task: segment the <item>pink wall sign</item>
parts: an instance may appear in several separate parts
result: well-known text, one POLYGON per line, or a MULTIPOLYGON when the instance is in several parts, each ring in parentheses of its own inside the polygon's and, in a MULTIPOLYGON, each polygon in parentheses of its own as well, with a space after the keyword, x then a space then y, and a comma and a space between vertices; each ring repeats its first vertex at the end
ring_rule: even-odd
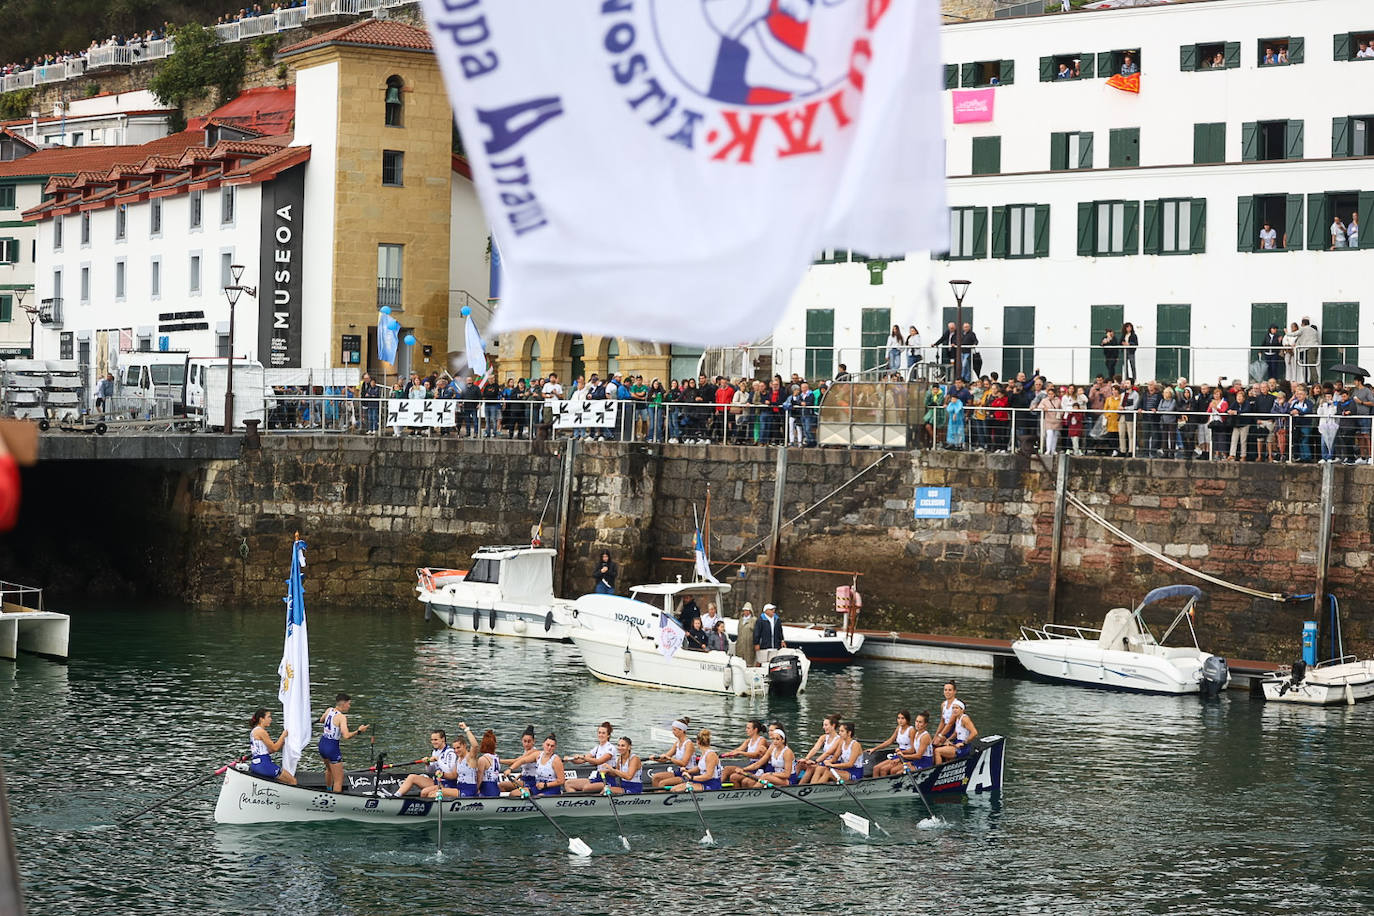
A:
POLYGON ((953 119, 954 124, 977 122, 989 122, 994 119, 995 88, 980 89, 952 91, 953 119))

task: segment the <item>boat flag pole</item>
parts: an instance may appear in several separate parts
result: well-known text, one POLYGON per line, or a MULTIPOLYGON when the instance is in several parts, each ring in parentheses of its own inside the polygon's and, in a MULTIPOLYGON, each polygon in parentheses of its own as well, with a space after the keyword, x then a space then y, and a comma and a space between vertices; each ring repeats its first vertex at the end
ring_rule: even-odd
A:
POLYGON ((839 783, 850 798, 864 813, 871 823, 879 829, 885 835, 890 837, 890 833, 877 822, 855 794, 842 774, 838 773, 835 769, 829 767, 832 777, 839 783))
POLYGON ((625 850, 629 851, 631 847, 624 833, 622 824, 617 811, 616 807, 614 794, 609 786, 604 789, 604 793, 609 800, 611 809, 616 821, 621 841, 625 850))
POLYGON ((705 832, 699 842, 703 845, 716 845, 715 841, 704 819, 693 783, 689 781, 685 784, 687 794, 691 797, 700 821, 705 832))
POLYGON ((865 836, 869 835, 869 821, 857 815, 847 812, 836 812, 788 790, 765 779, 760 781, 761 785, 815 808, 831 816, 839 818, 844 825, 865 836))
POLYGON ((593 851, 579 838, 569 836, 548 812, 544 810, 530 792, 528 788, 523 788, 520 796, 529 801, 532 806, 548 820, 554 828, 568 843, 569 852, 584 857, 589 857, 593 851))

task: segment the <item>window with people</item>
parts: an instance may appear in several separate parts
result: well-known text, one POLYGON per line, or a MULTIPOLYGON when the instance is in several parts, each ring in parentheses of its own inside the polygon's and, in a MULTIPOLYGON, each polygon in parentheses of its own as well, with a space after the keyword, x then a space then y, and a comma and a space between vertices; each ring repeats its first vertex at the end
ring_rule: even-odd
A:
POLYGON ((1374 31, 1362 31, 1358 32, 1339 33, 1334 36, 1334 59, 1338 61, 1369 60, 1374 60, 1374 31))
POLYGON ((1279 37, 1260 39, 1257 43, 1256 49, 1258 66, 1262 67, 1279 66, 1302 63, 1304 58, 1304 39, 1300 37, 1279 37))
POLYGON ((1045 56, 1040 58, 1040 81, 1045 82, 1070 81, 1093 77, 1095 68, 1095 55, 1090 52, 1074 52, 1070 53, 1045 56))
POLYGON ((1215 71, 1238 68, 1240 64, 1240 42, 1203 42, 1197 44, 1181 46, 1180 69, 1184 71, 1215 71))

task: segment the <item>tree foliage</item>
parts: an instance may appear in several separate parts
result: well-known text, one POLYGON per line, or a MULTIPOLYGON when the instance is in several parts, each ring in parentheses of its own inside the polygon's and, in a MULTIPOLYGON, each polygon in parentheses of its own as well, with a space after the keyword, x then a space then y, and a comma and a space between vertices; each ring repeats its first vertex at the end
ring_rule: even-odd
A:
POLYGON ((194 22, 175 30, 175 51, 161 63, 148 87, 163 103, 181 108, 188 102, 204 98, 212 90, 216 91, 218 100, 225 101, 237 95, 245 73, 245 54, 241 43, 226 44, 210 29, 194 22))
POLYGON ((0 119, 11 120, 29 117, 36 89, 28 88, 0 94, 0 119))

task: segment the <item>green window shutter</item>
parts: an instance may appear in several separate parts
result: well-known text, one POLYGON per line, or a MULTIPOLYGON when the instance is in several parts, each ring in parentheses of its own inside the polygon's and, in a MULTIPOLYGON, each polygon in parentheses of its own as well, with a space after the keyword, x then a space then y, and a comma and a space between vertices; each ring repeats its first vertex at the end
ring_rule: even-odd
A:
POLYGON ((1300 64, 1304 62, 1305 46, 1305 39, 1302 37, 1289 37, 1288 59, 1290 64, 1300 64))
POLYGON ((1006 258, 1008 253, 1007 207, 992 207, 992 225, 991 254, 992 258, 1006 258))
POLYGON ((1147 200, 1144 204, 1144 251, 1146 255, 1158 254, 1160 250, 1160 229, 1159 220, 1160 200, 1147 200))
POLYGON ((973 236, 972 257, 978 259, 987 258, 987 252, 988 208, 983 207, 974 209, 973 216, 973 236))
POLYGON ((1287 226, 1286 249, 1297 250, 1303 248, 1303 209, 1304 197, 1300 194, 1291 194, 1286 196, 1286 208, 1287 226))
POLYGON ((1057 69, 1054 57, 1050 56, 1043 56, 1039 58, 1040 76, 1040 82, 1047 82, 1052 81, 1056 78, 1057 69))
POLYGON ((1323 250, 1329 246, 1328 223, 1326 211, 1326 198, 1324 193, 1313 193, 1308 195, 1307 218, 1307 250, 1323 250))
POLYGON ((1322 307, 1321 338, 1321 378, 1332 378, 1331 367, 1336 364, 1350 361, 1356 357, 1359 340, 1359 302, 1324 302, 1322 307))
POLYGON ((1125 201, 1124 206, 1124 254, 1130 255, 1139 253, 1139 214, 1140 204, 1136 201, 1125 201))
POLYGON ((1092 256, 1094 252, 1095 226, 1095 206, 1093 202, 1079 202, 1078 207, 1078 216, 1077 220, 1078 238, 1077 252, 1079 256, 1092 256))
POLYGON ((1049 253, 1050 205, 1037 205, 1035 209, 1035 236, 1034 249, 1036 257, 1048 257, 1049 253))
POLYGON ((1000 170, 1000 136, 993 137, 974 137, 972 143, 972 175, 981 175, 998 174, 1000 170))
POLYGON ((1068 168, 1068 134, 1064 132, 1051 132, 1050 170, 1064 170, 1068 168))
POLYGON ((1304 139, 1304 124, 1302 120, 1291 119, 1286 122, 1285 138, 1286 140, 1285 159, 1303 159, 1304 139))
POLYGON ((1126 167, 1136 167, 1139 163, 1139 128, 1122 128, 1111 130, 1109 136, 1109 166, 1113 168, 1126 167))
POLYGON ((1079 132, 1079 159, 1078 168, 1089 169, 1093 167, 1093 132, 1079 132))
POLYGON ((1156 314, 1156 343, 1158 347, 1155 358, 1155 375, 1162 379, 1171 379, 1190 375, 1191 317, 1191 304, 1158 304, 1156 314))
MULTIPOLYGON (((1359 220, 1362 227, 1374 225, 1374 192, 1368 191, 1359 192, 1357 209, 1359 214, 1359 220)), ((1360 249, 1374 248, 1374 233, 1362 230, 1360 234, 1360 249)))
POLYGON ((944 64, 944 88, 947 90, 958 88, 959 84, 959 66, 956 64, 944 64))
POLYGON ((978 71, 976 63, 964 63, 961 67, 961 85, 966 88, 974 86, 977 83, 978 71))
POLYGON ((890 332, 890 308, 866 308, 861 310, 861 366, 864 371, 875 369, 886 363, 886 352, 885 343, 890 332))
POLYGON ((1106 52, 1101 52, 1096 55, 1096 69, 1098 75, 1105 78, 1112 75, 1113 53, 1111 50, 1106 52))
POLYGON ((1029 375, 1034 369, 1034 330, 1035 306, 1006 306, 1004 310, 1003 333, 1003 360, 1002 371, 1004 379, 1013 379, 1018 372, 1025 372, 1029 375))
POLYGON ((1079 69, 1081 78, 1093 78, 1095 74, 1095 56, 1093 52, 1081 52, 1076 56, 1080 62, 1079 69))
POLYGON ((12 321, 12 297, 8 295, 0 295, 0 323, 6 323, 12 321))
POLYGON ((1196 254, 1205 253, 1206 249, 1206 217, 1207 201, 1204 197, 1191 199, 1190 216, 1189 251, 1196 254))
POLYGON ((1014 82, 1014 77, 1015 73, 1014 68, 1015 63, 1013 59, 1004 59, 1000 61, 999 70, 999 80, 1001 85, 1012 85, 1014 82))
POLYGON ((1242 162, 1258 161, 1258 122, 1243 122, 1242 127, 1242 162))
POLYGON ((1351 119, 1347 117, 1334 117, 1332 123, 1332 139, 1331 156, 1335 158, 1346 157, 1350 155, 1350 141, 1351 119))
POLYGON ((808 309, 806 313, 806 372, 808 378, 829 378, 833 373, 834 329, 834 309, 808 309))
POLYGON ((1227 69, 1239 68, 1240 64, 1240 42, 1226 42, 1224 48, 1224 55, 1225 65, 1227 69))
POLYGON ((1241 252, 1250 252, 1258 249, 1258 239, 1255 219, 1254 204, 1254 198, 1250 196, 1241 196, 1237 202, 1237 250, 1241 252))
POLYGON ((1211 125, 1204 123, 1194 123, 1194 164, 1205 164, 1213 161, 1210 156, 1211 134, 1211 125))
POLYGON ((1088 377, 1094 377, 1100 374, 1105 375, 1106 367, 1102 349, 1099 345, 1106 329, 1111 328, 1119 332, 1124 323, 1124 305, 1090 305, 1090 324, 1087 343, 1089 345, 1090 361, 1088 377))
POLYGON ((1180 71, 1193 71, 1197 70, 1197 46, 1191 44, 1180 46, 1180 71))
POLYGON ((1334 35, 1334 60, 1339 61, 1347 61, 1351 59, 1351 33, 1338 33, 1334 35))

